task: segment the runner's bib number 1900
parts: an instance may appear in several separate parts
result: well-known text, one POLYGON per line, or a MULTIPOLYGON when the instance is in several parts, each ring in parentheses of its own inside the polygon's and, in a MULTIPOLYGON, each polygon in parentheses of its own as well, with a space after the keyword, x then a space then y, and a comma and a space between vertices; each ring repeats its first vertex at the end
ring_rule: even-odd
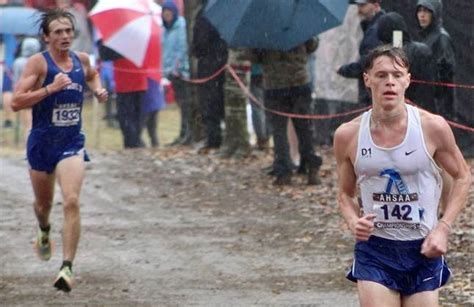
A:
POLYGON ((70 105, 62 105, 58 106, 53 109, 52 118, 52 124, 55 126, 67 126, 78 125, 80 118, 80 107, 76 104, 72 104, 74 105, 68 104, 70 105))

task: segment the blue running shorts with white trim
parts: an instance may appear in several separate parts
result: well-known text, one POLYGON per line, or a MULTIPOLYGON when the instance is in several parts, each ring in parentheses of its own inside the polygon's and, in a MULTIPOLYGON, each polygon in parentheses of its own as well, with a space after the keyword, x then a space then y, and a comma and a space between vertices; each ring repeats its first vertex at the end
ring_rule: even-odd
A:
POLYGON ((54 140, 53 138, 48 139, 44 137, 39 138, 35 136, 33 131, 28 138, 27 149, 27 158, 31 168, 37 171, 44 171, 48 173, 52 173, 59 162, 64 159, 72 156, 84 154, 84 161, 90 161, 89 157, 84 149, 85 137, 83 133, 77 134, 71 138, 58 140, 54 140))
POLYGON ((431 291, 439 288, 447 283, 451 275, 451 272, 446 263, 444 257, 428 258, 421 254, 420 252, 423 239, 411 241, 397 241, 371 236, 367 242, 358 241, 355 246, 355 255, 352 267, 345 277, 352 281, 363 280, 375 282, 383 285, 404 295, 409 295, 424 291, 431 291))

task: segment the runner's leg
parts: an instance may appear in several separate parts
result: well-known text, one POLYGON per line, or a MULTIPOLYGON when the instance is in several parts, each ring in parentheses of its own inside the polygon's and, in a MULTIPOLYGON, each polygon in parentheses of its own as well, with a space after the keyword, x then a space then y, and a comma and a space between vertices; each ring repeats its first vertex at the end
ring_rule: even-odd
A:
POLYGON ((425 291, 421 292, 408 296, 404 296, 402 299, 402 306, 405 307, 435 307, 439 306, 438 301, 439 297, 439 293, 438 289, 433 291, 425 291))
POLYGON ((358 288, 360 304, 361 307, 377 307, 381 306, 388 307, 401 307, 401 300, 399 293, 384 286, 378 283, 364 280, 358 280, 357 284, 358 288), (382 305, 381 302, 385 302, 382 305))
POLYGON ((83 154, 74 156, 61 160, 58 164, 56 170, 59 186, 60 186, 63 198, 64 221, 63 228, 63 260, 72 261, 74 260, 80 236, 80 217, 79 200, 80 192, 84 176, 85 164, 83 154))
POLYGON ((34 207, 35 214, 38 221, 40 227, 44 228, 49 225, 49 217, 52 206, 53 199, 54 195, 54 188, 55 178, 54 174, 49 174, 45 172, 30 170, 30 179, 32 184, 33 190, 35 196, 34 207))

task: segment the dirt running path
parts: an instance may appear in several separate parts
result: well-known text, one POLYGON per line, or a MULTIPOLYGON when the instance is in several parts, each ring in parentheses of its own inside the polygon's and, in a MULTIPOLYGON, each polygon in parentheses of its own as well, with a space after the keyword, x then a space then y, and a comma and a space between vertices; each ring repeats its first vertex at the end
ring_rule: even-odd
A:
POLYGON ((260 170, 270 159, 260 156, 239 163, 179 151, 154 153, 142 151, 138 152, 104 153, 93 152, 82 194, 82 236, 75 264, 76 286, 70 294, 59 293, 51 286, 61 262, 60 232, 62 216, 61 198, 57 195, 52 214, 53 237, 56 241, 56 252, 49 262, 41 262, 33 255, 32 244, 36 224, 31 206, 32 194, 25 161, 18 157, 0 157, 0 305, 119 306, 250 306, 271 305, 358 306, 355 287, 344 279, 344 274, 352 258, 352 239, 342 225, 336 209, 333 164, 325 162, 323 186, 308 188, 303 184, 303 178, 297 178, 293 187, 282 189, 271 187, 269 178, 260 170))

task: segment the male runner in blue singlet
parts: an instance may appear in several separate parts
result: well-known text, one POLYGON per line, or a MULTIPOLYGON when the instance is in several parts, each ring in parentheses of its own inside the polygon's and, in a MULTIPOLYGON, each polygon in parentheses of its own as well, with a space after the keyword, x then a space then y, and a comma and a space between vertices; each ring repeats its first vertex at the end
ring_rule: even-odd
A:
POLYGON ((63 227, 63 262, 54 284, 57 289, 67 292, 71 291, 73 282, 72 263, 75 257, 80 235, 79 197, 84 176, 85 162, 89 160, 84 148, 85 137, 81 129, 81 116, 85 86, 89 87, 100 102, 106 102, 108 94, 102 87, 98 73, 91 65, 87 54, 72 52, 70 48, 74 35, 74 17, 68 12, 58 9, 45 12, 39 21, 43 38, 48 45, 47 51, 30 56, 23 73, 15 88, 12 106, 14 111, 29 108, 33 108, 33 122, 27 145, 27 156, 30 167, 30 177, 35 197, 34 209, 39 225, 35 246, 38 256, 43 260, 49 260, 51 256, 50 226, 49 217, 53 202, 55 179, 57 178, 63 197, 64 222, 63 227))
POLYGON ((447 282, 450 273, 443 256, 447 251, 448 235, 457 216, 466 202, 472 179, 469 168, 456 144, 453 134, 446 120, 441 117, 405 104, 405 92, 410 83, 409 62, 401 49, 382 45, 369 53, 364 69, 364 80, 372 95, 372 109, 351 121, 340 126, 336 131, 334 139, 334 151, 337 162, 339 191, 338 200, 341 214, 357 240, 353 265, 347 277, 357 283, 361 306, 395 306, 399 307, 438 306, 438 289, 447 282), (448 195, 446 209, 441 220, 436 219, 443 181, 441 171, 445 171, 453 178, 448 195))

